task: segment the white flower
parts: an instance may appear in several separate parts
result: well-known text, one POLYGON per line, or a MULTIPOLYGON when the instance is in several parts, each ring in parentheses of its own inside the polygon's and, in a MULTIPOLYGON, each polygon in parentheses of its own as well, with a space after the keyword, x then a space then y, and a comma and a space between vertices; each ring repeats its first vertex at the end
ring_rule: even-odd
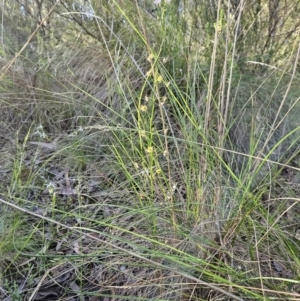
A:
MULTIPOLYGON (((161 4, 162 0, 154 0, 154 4, 157 5, 161 4)), ((166 3, 170 3, 172 1, 170 0, 165 0, 166 3)))
POLYGON ((42 138, 47 138, 47 134, 44 132, 43 127, 44 126, 40 125, 36 128, 36 130, 33 134, 33 135, 37 135, 42 138))
POLYGON ((56 187, 56 185, 54 183, 50 182, 49 182, 46 187, 49 193, 49 194, 53 194, 54 190, 56 187))

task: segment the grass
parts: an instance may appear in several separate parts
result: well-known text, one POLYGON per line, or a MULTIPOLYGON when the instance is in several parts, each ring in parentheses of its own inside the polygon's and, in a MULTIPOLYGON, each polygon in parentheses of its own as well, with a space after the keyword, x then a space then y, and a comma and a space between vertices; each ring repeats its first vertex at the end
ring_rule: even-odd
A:
MULTIPOLYGON (((1 144, 0 225, 0 295, 3 300, 68 300, 72 298, 95 300, 299 300, 299 211, 299 135, 297 87, 298 83, 297 58, 283 68, 256 62, 264 71, 254 69, 255 62, 241 71, 236 60, 240 38, 220 3, 214 27, 202 34, 212 42, 199 45, 194 38, 193 16, 178 15, 175 3, 161 3, 153 17, 128 0, 128 9, 113 0, 113 11, 103 5, 115 26, 113 30, 101 9, 93 16, 99 40, 95 42, 88 33, 75 42, 70 39, 65 47, 60 43, 53 49, 53 61, 41 68, 34 87, 16 67, 30 69, 39 65, 21 56, 25 48, 17 54, 24 67, 13 58, 7 59, 1 81, 1 117, 3 129, 1 144)), ((239 7, 239 17, 234 21, 238 29, 243 7, 239 7)), ((46 55, 41 54, 40 60, 46 60, 46 55)))

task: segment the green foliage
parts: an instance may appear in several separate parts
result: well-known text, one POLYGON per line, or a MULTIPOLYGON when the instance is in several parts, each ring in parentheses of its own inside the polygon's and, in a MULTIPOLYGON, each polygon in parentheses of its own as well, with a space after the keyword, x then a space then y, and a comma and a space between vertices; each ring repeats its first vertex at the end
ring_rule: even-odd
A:
POLYGON ((0 150, 1 203, 19 210, 19 214, 0 209, 0 228, 1 284, 11 299, 34 298, 36 288, 40 288, 45 298, 47 287, 59 300, 62 290, 65 298, 75 298, 109 296, 119 300, 139 298, 145 300, 265 300, 299 298, 299 231, 298 226, 299 204, 299 133, 298 68, 299 44, 297 16, 298 5, 289 1, 218 1, 173 0, 169 1, 79 1, 63 0, 58 3, 54 1, 28 1, 22 5, 17 1, 6 1, 3 11, 0 116, 2 128, 0 150), (26 287, 21 291, 17 285, 21 279, 26 287), (19 263, 27 272, 17 268, 19 263))

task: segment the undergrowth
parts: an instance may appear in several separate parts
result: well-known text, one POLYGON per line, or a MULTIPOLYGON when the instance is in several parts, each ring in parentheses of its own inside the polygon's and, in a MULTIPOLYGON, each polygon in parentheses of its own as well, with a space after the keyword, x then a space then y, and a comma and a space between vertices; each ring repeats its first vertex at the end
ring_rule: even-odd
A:
POLYGON ((1 132, 0 237, 0 293, 2 300, 159 300, 300 300, 299 272, 300 268, 299 189, 300 182, 299 149, 299 103, 297 95, 299 77, 297 67, 299 51, 294 44, 290 53, 285 52, 285 62, 278 66, 283 57, 268 58, 268 63, 252 60, 252 52, 247 53, 241 39, 247 40, 255 23, 265 12, 250 21, 251 26, 241 34, 243 5, 237 6, 235 18, 219 3, 215 11, 215 19, 205 23, 205 31, 198 41, 195 36, 196 20, 192 12, 183 14, 173 1, 162 1, 151 10, 130 1, 114 1, 109 5, 98 6, 90 1, 90 13, 82 12, 83 24, 78 21, 78 13, 61 4, 66 11, 63 15, 76 21, 68 34, 83 30, 76 40, 70 37, 65 43, 50 44, 39 35, 41 49, 51 49, 48 53, 41 51, 35 63, 25 49, 12 58, 4 45, 3 72, 1 79, 1 132), (84 22, 93 22, 93 30, 88 30, 84 22))

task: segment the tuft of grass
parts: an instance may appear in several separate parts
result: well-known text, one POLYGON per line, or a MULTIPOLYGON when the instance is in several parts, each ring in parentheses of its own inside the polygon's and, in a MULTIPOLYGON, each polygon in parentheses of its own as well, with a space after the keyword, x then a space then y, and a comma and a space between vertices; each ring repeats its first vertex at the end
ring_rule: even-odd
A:
MULTIPOLYGON (((0 102, 2 122, 11 136, 1 147, 3 157, 8 144, 13 155, 1 175, 1 198, 0 249, 1 261, 0 279, 1 297, 29 300, 48 298, 113 298, 117 300, 295 300, 299 297, 299 238, 298 219, 300 210, 299 197, 299 148, 297 51, 295 60, 283 70, 274 64, 284 58, 274 54, 277 44, 269 42, 270 51, 267 63, 252 61, 257 49, 265 49, 258 39, 246 52, 246 43, 261 24, 261 19, 267 14, 263 10, 251 20, 243 0, 234 14, 219 2, 216 7, 206 7, 205 3, 194 5, 194 13, 181 1, 161 1, 154 11, 148 9, 152 4, 126 1, 103 4, 89 2, 89 11, 71 11, 67 5, 61 7, 65 13, 53 18, 61 25, 63 15, 69 32, 64 35, 66 42, 49 43, 38 35, 40 57, 36 64, 25 55, 6 73, 0 85, 4 95, 0 102), (206 30, 197 30, 197 11, 206 30), (80 31, 77 42, 67 35, 80 31), (26 70, 34 73, 31 79, 26 78, 26 70), (39 72, 34 72, 33 67, 40 67, 39 72), (211 16, 205 15, 211 9, 211 16)), ((287 61, 296 55, 284 52, 287 61)))

